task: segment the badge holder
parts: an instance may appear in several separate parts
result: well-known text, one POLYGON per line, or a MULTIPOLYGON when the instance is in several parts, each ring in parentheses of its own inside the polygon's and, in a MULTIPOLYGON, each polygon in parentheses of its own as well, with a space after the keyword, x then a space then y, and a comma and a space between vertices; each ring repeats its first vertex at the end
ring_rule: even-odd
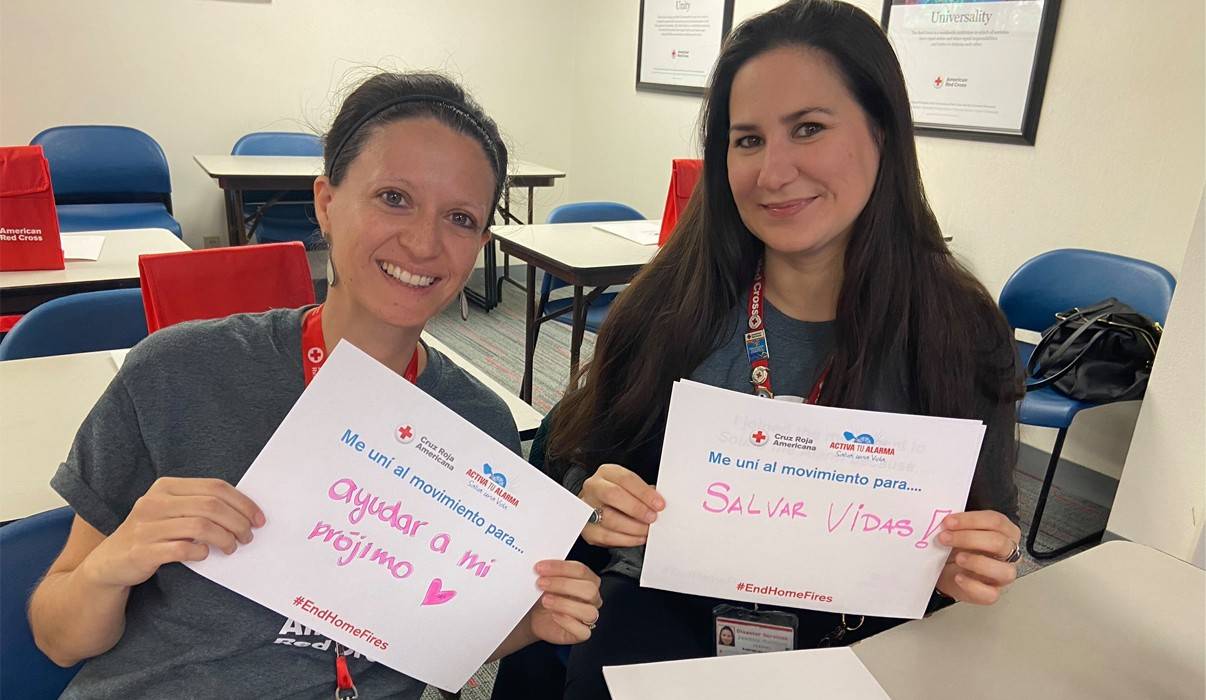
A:
POLYGON ((732 604, 719 604, 712 611, 716 656, 724 656, 794 650, 796 646, 799 624, 796 614, 782 611, 750 609, 732 604))

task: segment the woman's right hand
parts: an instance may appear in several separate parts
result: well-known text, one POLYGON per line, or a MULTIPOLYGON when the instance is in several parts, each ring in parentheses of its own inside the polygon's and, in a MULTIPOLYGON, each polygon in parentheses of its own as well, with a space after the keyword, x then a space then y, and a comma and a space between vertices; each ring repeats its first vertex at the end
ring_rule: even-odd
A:
POLYGON ((645 544, 650 524, 656 520, 657 513, 665 508, 665 501, 656 490, 630 469, 615 464, 604 464, 597 469, 594 475, 586 480, 579 494, 580 498, 592 508, 601 509, 602 514, 597 523, 589 523, 583 528, 582 537, 589 544, 605 547, 631 547, 645 544))
POLYGON ((263 513, 253 501, 223 480, 207 478, 181 478, 163 477, 158 479, 135 504, 126 520, 91 552, 81 565, 94 582, 104 585, 131 587, 145 582, 165 563, 205 560, 211 546, 229 554, 252 540, 252 528, 259 528, 266 522, 263 513))

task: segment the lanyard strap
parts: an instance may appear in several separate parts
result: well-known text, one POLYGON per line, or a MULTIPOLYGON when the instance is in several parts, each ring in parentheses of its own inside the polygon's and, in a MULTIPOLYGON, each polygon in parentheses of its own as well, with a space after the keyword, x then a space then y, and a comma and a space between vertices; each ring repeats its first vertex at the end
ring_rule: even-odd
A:
MULTIPOLYGON (((326 360, 326 345, 322 329, 321 318, 324 305, 319 305, 306 313, 302 325, 302 356, 304 385, 308 386, 326 360)), ((412 384, 416 383, 418 371, 419 351, 417 347, 404 372, 404 378, 412 384)))
POLYGON ((348 667, 344 647, 336 642, 335 647, 336 684, 335 696, 336 700, 356 700, 358 697, 358 691, 354 683, 348 667))
MULTIPOLYGON (((765 284, 762 261, 759 261, 749 295, 747 307, 749 331, 745 335, 745 341, 747 356, 751 369, 750 380, 757 395, 766 398, 774 398, 771 382, 769 349, 763 316, 765 312, 762 293, 765 284)), ((818 379, 812 388, 806 400, 808 404, 817 404, 830 370, 831 363, 827 361, 818 379)))

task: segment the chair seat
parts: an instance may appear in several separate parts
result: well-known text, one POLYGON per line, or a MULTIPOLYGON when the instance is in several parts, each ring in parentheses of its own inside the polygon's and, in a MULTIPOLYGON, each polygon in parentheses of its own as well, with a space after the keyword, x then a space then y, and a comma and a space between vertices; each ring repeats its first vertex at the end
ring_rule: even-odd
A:
MULTIPOLYGON (((593 333, 597 333, 606 317, 610 305, 619 292, 609 292, 602 294, 592 302, 586 313, 585 329, 593 333)), ((545 308, 545 313, 553 313, 565 309, 572 308, 573 300, 571 298, 549 300, 545 308)), ((572 325, 572 312, 568 312, 553 319, 567 325, 572 325)))
POLYGON ((114 203, 110 204, 83 204, 61 205, 56 207, 61 231, 70 232, 117 229, 162 228, 169 230, 178 237, 182 237, 182 230, 179 224, 161 203, 114 203))
MULTIPOLYGON (((1039 390, 1028 392, 1019 405, 1018 419, 1021 424, 1060 429, 1069 427, 1077 413, 1088 408, 1094 407, 1099 404, 1081 401, 1068 397, 1050 386, 1039 390)), ((1035 348, 1033 344, 1017 342, 1021 366, 1025 368, 1035 348)))

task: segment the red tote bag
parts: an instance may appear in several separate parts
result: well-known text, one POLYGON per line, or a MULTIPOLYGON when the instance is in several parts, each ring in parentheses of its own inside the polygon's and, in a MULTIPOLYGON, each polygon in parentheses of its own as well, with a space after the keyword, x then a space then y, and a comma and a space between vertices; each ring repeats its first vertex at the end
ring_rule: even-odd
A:
POLYGON ((698 159, 674 159, 672 163, 672 173, 665 208, 663 214, 658 246, 663 246, 670 236, 678 219, 685 210, 688 202, 702 172, 703 162, 698 159))
POLYGON ((0 271, 33 270, 61 270, 65 267, 53 190, 48 165, 41 146, 17 146, 13 147, 0 147, 0 271))

